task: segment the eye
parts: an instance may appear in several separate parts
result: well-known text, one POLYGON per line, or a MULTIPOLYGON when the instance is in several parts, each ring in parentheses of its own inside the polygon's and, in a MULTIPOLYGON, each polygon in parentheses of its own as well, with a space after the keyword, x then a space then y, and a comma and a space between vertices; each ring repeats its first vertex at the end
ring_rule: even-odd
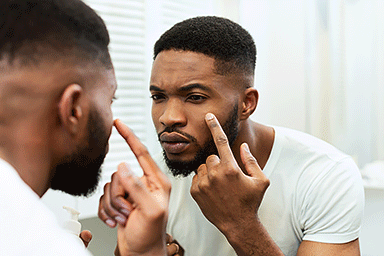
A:
POLYGON ((113 96, 112 101, 111 99, 111 104, 118 99, 116 96, 113 96))
POLYGON ((153 94, 149 97, 155 102, 157 102, 162 100, 165 99, 165 96, 161 94, 153 94))
POLYGON ((202 95, 196 94, 191 94, 193 95, 189 95, 187 98, 187 101, 189 101, 193 103, 200 103, 206 100, 207 98, 207 97, 202 95))

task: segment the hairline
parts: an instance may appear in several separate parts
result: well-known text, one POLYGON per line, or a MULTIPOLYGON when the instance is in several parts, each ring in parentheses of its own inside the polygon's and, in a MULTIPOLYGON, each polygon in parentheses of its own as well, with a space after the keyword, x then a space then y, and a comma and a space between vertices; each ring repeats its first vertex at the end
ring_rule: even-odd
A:
POLYGON ((170 51, 190 52, 195 53, 202 54, 207 57, 212 58, 214 61, 214 68, 213 72, 219 75, 227 76, 235 73, 240 74, 247 76, 252 75, 250 76, 254 77, 254 70, 245 70, 248 68, 242 67, 238 67, 236 61, 237 60, 224 60, 217 57, 212 54, 207 54, 203 52, 189 49, 185 49, 172 47, 173 48, 165 48, 160 51, 153 57, 154 61, 161 52, 170 51), (227 67, 223 67, 226 66, 227 64, 227 67))

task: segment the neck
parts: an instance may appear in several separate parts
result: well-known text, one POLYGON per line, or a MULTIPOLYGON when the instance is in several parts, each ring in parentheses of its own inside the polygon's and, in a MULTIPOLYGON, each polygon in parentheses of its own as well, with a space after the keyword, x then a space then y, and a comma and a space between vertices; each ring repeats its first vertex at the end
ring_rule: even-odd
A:
POLYGON ((274 140, 274 128, 270 127, 256 123, 248 119, 240 124, 239 134, 237 138, 232 147, 233 152, 237 162, 242 170, 244 171, 245 169, 240 156, 240 147, 242 143, 246 142, 249 146, 251 152, 253 156, 257 159, 259 165, 263 170, 268 160, 273 146, 274 140))
POLYGON ((18 122, 17 125, 7 125, 9 126, 0 125, 0 140, 1 144, 0 149, 0 158, 6 161, 15 168, 21 178, 38 196, 42 197, 49 187, 50 177, 50 166, 51 164, 49 160, 48 141, 41 139, 44 137, 38 136, 45 130, 43 125, 35 126, 33 124, 25 125, 26 122, 18 122))

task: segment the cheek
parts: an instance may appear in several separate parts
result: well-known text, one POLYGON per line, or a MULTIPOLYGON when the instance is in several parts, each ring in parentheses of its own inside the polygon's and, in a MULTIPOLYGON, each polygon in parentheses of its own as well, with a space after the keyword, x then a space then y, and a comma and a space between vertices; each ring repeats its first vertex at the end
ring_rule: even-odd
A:
MULTIPOLYGON (((226 118, 223 114, 224 113, 218 113, 214 111, 206 111, 202 117, 200 119, 198 123, 198 127, 195 129, 200 132, 199 133, 202 141, 207 142, 207 141, 212 139, 212 134, 209 128, 206 123, 205 119, 205 115, 208 113, 212 113, 215 115, 219 122, 222 127, 225 122, 226 118)), ((227 110, 221 112, 227 113, 229 112, 225 111, 227 110)))
POLYGON ((188 125, 188 131, 186 131, 196 138, 199 145, 202 146, 209 140, 212 138, 211 133, 205 121, 205 114, 201 114, 193 118, 189 118, 188 123, 191 125, 188 125))
POLYGON ((159 118, 159 112, 156 107, 155 108, 153 104, 151 110, 152 121, 154 125, 156 130, 160 129, 159 128, 159 123, 160 125, 159 118))
POLYGON ((106 132, 108 136, 108 138, 109 138, 112 132, 113 124, 113 116, 111 106, 108 106, 104 107, 101 113, 101 118, 103 118, 99 121, 102 121, 105 133, 106 132))
POLYGON ((113 125, 113 114, 111 108, 110 111, 108 113, 106 120, 107 120, 106 122, 106 126, 109 133, 109 137, 110 136, 112 131, 113 125))

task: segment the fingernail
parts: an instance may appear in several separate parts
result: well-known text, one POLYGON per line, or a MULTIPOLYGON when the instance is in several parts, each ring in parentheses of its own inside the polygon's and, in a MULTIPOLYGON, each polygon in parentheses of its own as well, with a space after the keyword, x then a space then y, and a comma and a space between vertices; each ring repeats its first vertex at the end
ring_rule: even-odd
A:
POLYGON ((115 227, 116 224, 115 221, 111 220, 112 219, 107 219, 105 222, 108 226, 112 228, 115 227))
POLYGON ((124 225, 126 221, 126 218, 120 216, 116 216, 115 219, 119 224, 124 225))
POLYGON ((130 214, 130 211, 126 209, 121 209, 121 213, 122 213, 127 216, 130 214))
POLYGON ((214 117, 215 116, 211 113, 207 113, 206 116, 206 120, 212 120, 214 117))
POLYGON ((249 147, 247 143, 242 143, 244 144, 244 148, 246 152, 250 153, 250 151, 249 147))

